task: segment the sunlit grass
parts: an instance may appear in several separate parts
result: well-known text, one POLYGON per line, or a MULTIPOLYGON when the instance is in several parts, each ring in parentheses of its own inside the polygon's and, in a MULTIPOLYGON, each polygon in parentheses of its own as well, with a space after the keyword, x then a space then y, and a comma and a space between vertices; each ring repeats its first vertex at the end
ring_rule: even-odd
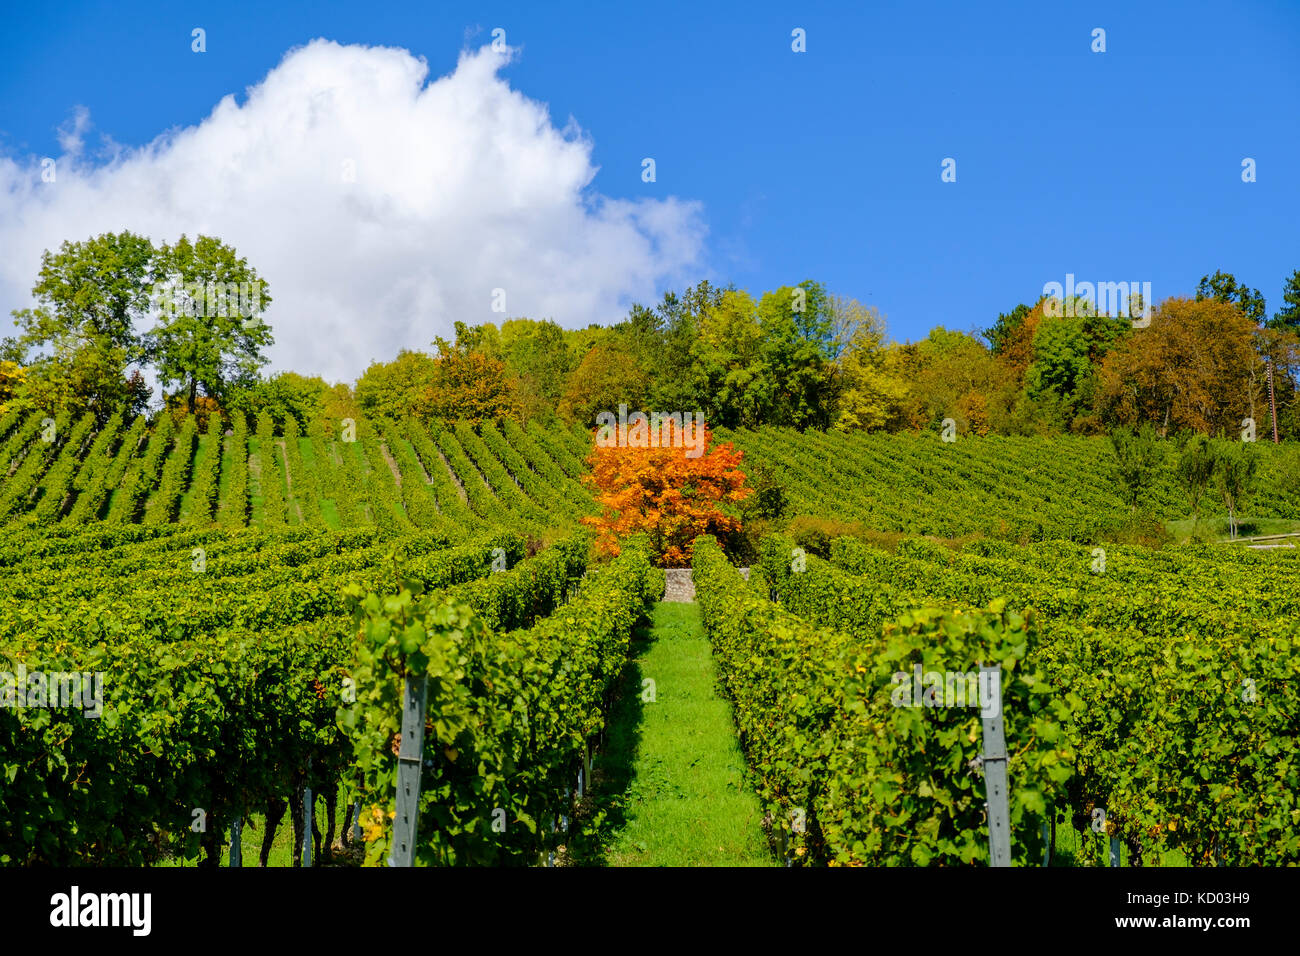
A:
MULTIPOLYGON (((242 867, 259 867, 261 847, 265 832, 265 816, 259 813, 250 813, 244 822, 241 832, 242 867)), ((276 831, 268 856, 267 867, 291 867, 294 859, 294 832, 291 820, 286 810, 276 831)), ((326 864, 346 865, 360 861, 346 848, 334 850, 332 859, 314 860, 314 865, 326 864)), ((170 858, 159 863, 160 867, 198 867, 201 857, 189 860, 180 857, 170 858)), ((342 826, 347 808, 341 798, 336 808, 335 845, 340 843, 342 826)), ((324 836, 326 813, 325 801, 319 798, 315 801, 316 827, 324 836)), ((226 831, 219 865, 229 867, 229 831, 226 831)))
POLYGON ((597 761, 598 786, 595 802, 606 814, 597 858, 577 861, 616 866, 770 866, 776 864, 766 845, 758 799, 748 785, 728 702, 717 692, 715 667, 696 604, 659 603, 654 610, 652 634, 636 646, 612 717, 606 751, 597 761), (655 700, 643 701, 643 680, 654 680, 655 700))

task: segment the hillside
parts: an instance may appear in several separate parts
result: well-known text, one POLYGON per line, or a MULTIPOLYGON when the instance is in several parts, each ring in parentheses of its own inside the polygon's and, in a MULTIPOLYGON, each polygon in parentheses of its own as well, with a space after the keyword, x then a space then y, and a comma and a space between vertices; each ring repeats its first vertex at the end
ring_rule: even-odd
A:
MULTIPOLYGON (((935 434, 831 433, 767 428, 718 433, 746 453, 749 466, 758 465, 785 488, 791 512, 859 522, 865 529, 945 537, 976 535, 1031 541, 1061 539, 1084 542, 1123 533, 1134 518, 1111 475, 1113 457, 1108 439, 1077 437, 963 437, 948 445, 935 434)), ((1294 446, 1257 442, 1262 459, 1257 492, 1246 510, 1255 519, 1300 520, 1300 501, 1280 489, 1294 446)), ((1189 507, 1175 473, 1176 450, 1168 443, 1145 505, 1160 520, 1173 523, 1189 517, 1189 507)), ((1224 515, 1223 504, 1210 494, 1202 506, 1202 518, 1224 515)))
MULTIPOLYGON (((429 529, 460 535, 503 526, 538 535, 574 526, 596 507, 582 482, 591 440, 583 429, 510 422, 480 427, 359 422, 353 435, 275 431, 268 419, 205 430, 161 416, 150 426, 142 416, 127 424, 116 416, 98 429, 90 416, 45 427, 41 415, 0 419, 0 462, 8 463, 0 487, 0 524, 65 529, 100 520, 112 524, 182 524, 271 529, 283 527, 429 529)), ((839 433, 767 428, 717 431, 717 440, 734 442, 755 477, 776 482, 785 494, 785 519, 813 516, 851 522, 873 531, 944 537, 980 536, 1031 541, 1061 539, 1084 543, 1122 534, 1134 519, 1111 476, 1111 450, 1105 438, 966 437, 947 445, 932 434, 839 433)), ((1261 466, 1258 491, 1247 507, 1248 518, 1271 523, 1300 521, 1300 501, 1280 489, 1291 448, 1260 441, 1261 466)), ((1168 446, 1145 507, 1165 523, 1188 518, 1187 501, 1175 475, 1175 450, 1168 446)), ((1203 507, 1203 517, 1222 516, 1224 506, 1211 494, 1203 507)))
POLYGON ((97 431, 89 417, 45 429, 40 416, 0 421, 0 460, 9 465, 0 488, 0 521, 13 525, 70 528, 101 520, 114 525, 175 523, 270 529, 301 526, 341 529, 375 526, 392 531, 427 529, 462 535, 483 528, 509 527, 534 534, 571 526, 593 506, 579 480, 587 447, 576 433, 508 422, 500 429, 489 423, 476 432, 465 425, 425 428, 412 424, 358 422, 355 436, 273 432, 267 418, 249 428, 237 415, 232 428, 210 427, 201 435, 190 418, 178 427, 165 415, 148 427, 143 416, 128 424, 115 417, 97 431))
MULTIPOLYGON (((1005 689, 1017 746, 1029 755, 1014 766, 1016 860, 1094 863, 1107 849, 1078 822, 1099 807, 1108 815, 1114 857, 1152 862, 1293 863, 1295 842, 1281 837, 1295 801, 1278 796, 1272 770, 1242 753, 1239 741, 1271 749, 1285 778, 1293 756, 1296 551, 1263 554, 1214 546, 1151 549, 1107 543, 1135 519, 1111 481, 1109 444, 1097 439, 844 435, 776 429, 729 431, 758 487, 783 493, 784 516, 754 521, 748 582, 713 543, 695 549, 699 610, 672 621, 652 608, 666 592, 648 542, 629 539, 616 559, 598 559, 581 519, 597 509, 583 478, 591 440, 582 428, 369 422, 301 435, 292 419, 277 433, 268 415, 198 428, 194 418, 47 420, 11 415, 1 419, 0 672, 54 675, 24 689, 25 704, 0 709, 0 745, 7 782, 0 794, 0 864, 218 864, 232 820, 259 826, 263 841, 241 851, 265 864, 330 855, 336 821, 375 864, 390 853, 402 676, 424 672, 431 694, 417 862, 498 865, 557 859, 839 863, 967 863, 987 859, 981 798, 967 769, 979 756, 974 711, 935 713, 933 727, 889 706, 894 674, 922 664, 960 677, 992 658, 1020 678, 1005 689), (328 820, 307 840, 301 800, 310 789, 328 820), (682 805, 635 777, 635 768, 670 774, 682 805), (711 707, 690 733, 708 738, 707 762, 677 730, 711 707), (928 823, 915 833, 893 823, 897 800, 928 823), (287 810, 295 835, 272 856, 278 822, 287 810), (690 848, 697 826, 717 835, 704 856, 690 848), (483 822, 501 813, 516 824, 502 840, 483 822), (1164 780, 1166 768, 1202 768, 1210 777, 1164 780), (187 827, 194 806, 214 816, 206 831, 187 827), (644 710, 660 680, 664 709, 644 710), (589 786, 600 812, 578 800, 589 786), (718 677, 701 668, 710 647, 718 677)), ((1295 520, 1298 504, 1280 491, 1285 450, 1265 445, 1255 520, 1295 520)), ((1147 507, 1169 522, 1186 513, 1171 458, 1158 469, 1147 507)))

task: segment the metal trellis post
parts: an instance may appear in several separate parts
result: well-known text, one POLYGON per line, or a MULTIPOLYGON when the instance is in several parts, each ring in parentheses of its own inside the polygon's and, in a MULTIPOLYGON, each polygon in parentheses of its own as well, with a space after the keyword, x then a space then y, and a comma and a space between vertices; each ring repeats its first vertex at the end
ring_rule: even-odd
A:
POLYGON ((987 702, 994 704, 995 716, 982 718, 983 742, 983 769, 985 778, 990 847, 990 865, 996 867, 1010 867, 1009 810, 1008 802, 1007 763, 1003 717, 1000 696, 1000 668, 994 665, 981 667, 980 687, 996 688, 997 700, 987 702))
POLYGON ((236 814, 231 821, 231 833, 229 853, 229 867, 242 867, 242 817, 236 814))
POLYGON ((303 827, 304 831, 301 851, 302 867, 311 867, 313 863, 313 843, 312 828, 313 796, 311 788, 308 786, 304 788, 303 807, 303 827))
POLYGON ((412 867, 414 863, 421 772, 422 768, 426 694, 426 678, 407 677, 405 684, 402 723, 398 764, 398 778, 392 854, 389 863, 395 867, 412 867))

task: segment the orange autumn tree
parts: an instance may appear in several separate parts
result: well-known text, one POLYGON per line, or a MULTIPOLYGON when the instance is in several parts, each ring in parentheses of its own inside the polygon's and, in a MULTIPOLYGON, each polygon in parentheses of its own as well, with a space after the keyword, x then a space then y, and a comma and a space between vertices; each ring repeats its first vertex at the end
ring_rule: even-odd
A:
POLYGON ((592 471, 582 479, 592 489, 603 514, 582 520, 599 531, 597 545, 603 553, 618 555, 620 538, 639 533, 648 533, 664 566, 678 566, 690 564, 693 540, 701 534, 721 535, 740 530, 741 520, 723 509, 725 505, 739 503, 752 493, 739 466, 743 455, 730 442, 712 446, 712 434, 703 423, 696 423, 680 432, 676 441, 659 443, 656 437, 638 442, 633 428, 632 440, 602 441, 599 428, 594 434, 597 441, 587 461, 592 471))

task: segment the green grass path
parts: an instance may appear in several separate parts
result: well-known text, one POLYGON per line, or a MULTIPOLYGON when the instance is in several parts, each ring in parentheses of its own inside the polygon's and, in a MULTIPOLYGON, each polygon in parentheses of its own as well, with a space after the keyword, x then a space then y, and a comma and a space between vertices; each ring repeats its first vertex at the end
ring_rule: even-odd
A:
POLYGON ((605 753, 596 759, 594 802, 602 813, 593 851, 575 862, 613 866, 776 866, 765 842, 758 799, 745 780, 745 770, 728 702, 720 696, 710 647, 696 604, 660 603, 654 609, 652 630, 638 638, 610 724, 605 753), (655 699, 647 702, 643 681, 654 680, 655 699))

